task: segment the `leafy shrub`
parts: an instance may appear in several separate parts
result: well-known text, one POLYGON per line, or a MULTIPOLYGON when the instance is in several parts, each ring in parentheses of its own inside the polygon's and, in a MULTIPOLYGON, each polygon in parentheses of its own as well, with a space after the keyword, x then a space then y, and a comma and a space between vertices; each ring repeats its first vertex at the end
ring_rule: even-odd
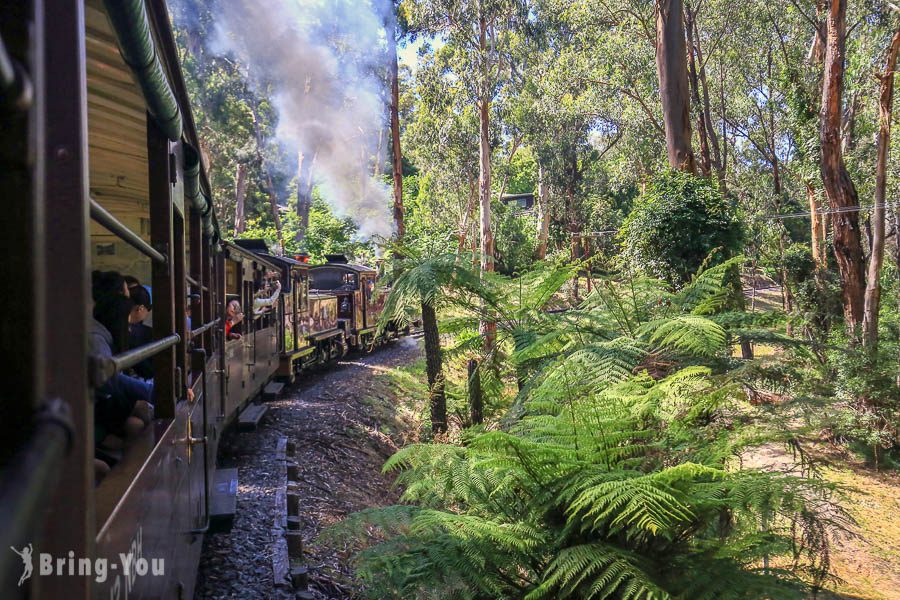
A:
POLYGON ((729 258, 739 251, 742 238, 742 229, 732 205, 709 180, 676 171, 669 171, 660 175, 637 201, 623 226, 620 235, 625 260, 633 270, 663 279, 675 285, 684 284, 714 250, 720 249, 720 260, 729 258))
POLYGON ((788 283, 793 291, 795 308, 803 323, 808 326, 808 330, 820 343, 824 343, 835 322, 840 322, 842 315, 842 306, 840 280, 838 274, 832 269, 821 269, 817 272, 810 248, 805 244, 792 244, 785 249, 783 260, 788 283))
POLYGON ((524 215, 514 207, 501 202, 495 202, 492 207, 494 222, 496 267, 498 272, 508 275, 524 272, 531 266, 537 243, 536 238, 536 228, 532 217, 524 215))

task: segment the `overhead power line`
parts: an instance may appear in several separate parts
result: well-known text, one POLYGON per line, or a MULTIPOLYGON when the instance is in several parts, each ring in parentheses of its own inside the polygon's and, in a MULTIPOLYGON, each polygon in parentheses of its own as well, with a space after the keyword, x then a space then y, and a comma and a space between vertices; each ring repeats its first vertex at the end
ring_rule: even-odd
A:
MULTIPOLYGON (((867 211, 876 208, 881 208, 896 207, 900 206, 900 201, 893 203, 888 203, 872 205, 844 207, 834 209, 828 208, 815 211, 816 215, 824 215, 848 213, 867 211)), ((762 220, 781 220, 791 218, 799 218, 808 217, 814 214, 810 211, 781 214, 761 215, 755 218, 762 220)))

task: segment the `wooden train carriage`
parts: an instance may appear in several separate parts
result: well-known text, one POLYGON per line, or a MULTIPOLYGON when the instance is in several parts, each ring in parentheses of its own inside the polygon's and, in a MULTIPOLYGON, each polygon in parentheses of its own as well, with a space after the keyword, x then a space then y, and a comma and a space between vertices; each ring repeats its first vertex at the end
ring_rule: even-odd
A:
POLYGON ((253 308, 254 298, 263 285, 267 272, 280 271, 277 264, 233 243, 226 242, 224 246, 225 278, 225 288, 226 302, 235 299, 239 300, 244 314, 244 321, 233 328, 232 332, 240 334, 240 338, 227 340, 225 344, 225 375, 227 391, 226 406, 223 415, 229 420, 234 417, 239 409, 259 394, 278 368, 281 347, 280 330, 281 311, 279 304, 262 314, 254 314, 253 308))
POLYGON ((266 242, 261 239, 241 239, 233 243, 260 256, 278 266, 282 290, 280 301, 281 318, 279 336, 280 363, 277 374, 282 380, 293 382, 297 374, 304 368, 312 365, 325 363, 346 353, 346 344, 342 330, 338 328, 337 311, 337 297, 333 295, 309 292, 309 265, 304 261, 270 254, 266 242))
POLYGON ((320 292, 327 292, 337 296, 339 326, 343 329, 350 347, 358 349, 368 349, 377 341, 376 336, 378 319, 383 309, 388 290, 377 286, 377 270, 366 266, 350 264, 343 255, 328 255, 326 264, 311 267, 309 271, 311 289, 320 292))
POLYGON ((41 553, 59 559, 107 560, 106 576, 41 576, 37 569, 26 585, 16 586, 23 564, 13 552, 0 553, 0 597, 107 598, 191 597, 203 536, 210 519, 210 486, 219 436, 227 418, 223 332, 225 265, 206 179, 195 148, 199 148, 164 0, 64 0, 0 2, 0 52, 12 59, 14 79, 0 73, 3 97, 16 100, 0 105, 0 185, 6 200, 0 233, 11 253, 0 267, 2 281, 13 284, 17 293, 0 295, 3 329, 0 338, 0 359, 6 367, 5 392, 0 401, 0 539, 4 548, 33 546, 35 566, 41 553), (101 484, 95 487, 93 386, 148 357, 153 357, 156 421, 130 445, 101 484), (112 269, 135 276, 152 288, 154 342, 107 359, 88 356, 90 269, 112 269), (164 559, 164 573, 125 576, 119 556, 164 559), (188 285, 197 294, 189 332, 186 311, 188 285))

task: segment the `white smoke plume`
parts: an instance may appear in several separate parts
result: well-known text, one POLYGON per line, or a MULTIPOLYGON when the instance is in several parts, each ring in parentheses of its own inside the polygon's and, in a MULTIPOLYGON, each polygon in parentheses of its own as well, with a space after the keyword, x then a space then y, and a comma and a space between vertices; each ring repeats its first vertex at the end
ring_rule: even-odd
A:
POLYGON ((252 81, 269 83, 274 89, 273 101, 280 117, 276 135, 289 148, 303 153, 305 161, 315 156, 314 176, 320 190, 339 215, 352 217, 359 227, 361 236, 390 236, 392 225, 388 210, 390 193, 386 185, 373 177, 371 159, 378 151, 378 137, 385 127, 384 83, 379 76, 385 65, 385 16, 390 14, 390 3, 383 0, 223 0, 216 21, 218 31, 216 47, 223 54, 232 54, 245 63, 252 81))

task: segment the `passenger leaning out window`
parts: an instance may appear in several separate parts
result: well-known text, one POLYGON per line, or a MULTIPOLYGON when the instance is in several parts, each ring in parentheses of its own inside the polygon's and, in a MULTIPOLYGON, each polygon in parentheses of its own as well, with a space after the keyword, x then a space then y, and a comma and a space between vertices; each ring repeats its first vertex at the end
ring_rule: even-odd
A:
POLYGON ((228 340, 241 338, 241 334, 238 330, 244 317, 243 313, 241 311, 241 306, 239 300, 231 300, 226 307, 226 316, 225 327, 226 339, 228 340))

